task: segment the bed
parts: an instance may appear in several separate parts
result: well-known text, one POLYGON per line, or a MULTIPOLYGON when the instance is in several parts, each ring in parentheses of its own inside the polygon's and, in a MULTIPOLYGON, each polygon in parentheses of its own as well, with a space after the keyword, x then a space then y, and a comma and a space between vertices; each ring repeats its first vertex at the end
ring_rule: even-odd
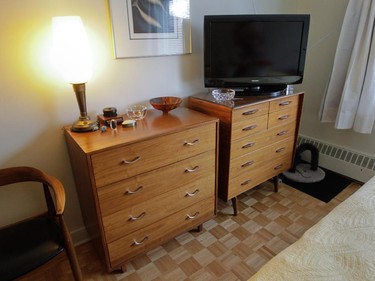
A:
POLYGON ((375 280, 375 176, 365 184, 356 192, 330 212, 327 216, 307 231, 300 239, 278 254, 260 269, 249 281, 296 280, 300 281, 307 280, 341 280, 375 280))

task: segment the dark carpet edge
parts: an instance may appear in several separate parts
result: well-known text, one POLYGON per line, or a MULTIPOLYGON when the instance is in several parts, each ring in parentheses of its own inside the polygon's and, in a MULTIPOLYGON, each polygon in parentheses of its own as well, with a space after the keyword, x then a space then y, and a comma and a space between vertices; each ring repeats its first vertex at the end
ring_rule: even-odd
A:
POLYGON ((295 182, 287 178, 282 174, 278 175, 282 182, 300 191, 305 193, 326 203, 330 201, 348 186, 353 182, 356 182, 354 180, 342 175, 327 169, 319 167, 324 170, 325 174, 325 178, 321 181, 313 183, 305 183, 295 182))

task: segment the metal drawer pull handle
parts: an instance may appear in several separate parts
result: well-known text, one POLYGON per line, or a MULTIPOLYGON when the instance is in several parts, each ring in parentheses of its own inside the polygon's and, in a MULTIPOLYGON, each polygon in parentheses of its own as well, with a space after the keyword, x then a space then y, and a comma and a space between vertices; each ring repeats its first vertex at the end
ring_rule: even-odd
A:
POLYGON ((288 131, 282 131, 278 133, 277 136, 281 136, 287 134, 288 131))
POLYGON ((192 219, 196 218, 199 214, 199 211, 198 211, 193 215, 187 214, 187 218, 185 219, 192 219))
POLYGON ((289 118, 291 116, 289 115, 285 115, 281 116, 277 119, 280 120, 285 120, 289 118))
POLYGON ((274 166, 274 170, 278 170, 282 168, 284 166, 281 164, 279 165, 275 167, 274 166))
POLYGON ((185 197, 192 197, 199 193, 199 189, 196 189, 194 192, 190 193, 191 192, 186 192, 185 197))
POLYGON ((142 218, 146 215, 146 212, 142 212, 139 216, 135 217, 134 218, 131 214, 130 217, 128 220, 129 221, 134 221, 138 220, 142 218))
POLYGON ((292 101, 286 101, 279 103, 279 106, 286 106, 292 103, 292 101))
POLYGON ((199 168, 198 164, 197 166, 193 167, 195 168, 190 169, 186 168, 184 172, 187 173, 191 173, 196 172, 199 168))
POLYGON ((250 166, 254 164, 254 161, 249 161, 241 165, 241 167, 246 167, 250 166))
POLYGON ((148 236, 146 236, 139 242, 134 239, 132 245, 133 246, 137 246, 141 245, 147 241, 148 240, 148 236))
POLYGON ((130 195, 135 194, 139 192, 143 189, 143 186, 139 186, 135 191, 130 191, 132 190, 128 189, 124 192, 124 195, 130 195))
POLYGON ((257 126, 258 125, 253 125, 246 127, 241 130, 243 131, 247 131, 255 129, 257 126))
POLYGON ((189 142, 185 141, 184 144, 184 145, 189 146, 193 146, 199 143, 199 139, 194 140, 193 142, 189 142))
POLYGON ((242 146, 243 149, 249 148, 254 146, 255 144, 255 142, 251 142, 253 143, 248 143, 242 146))
POLYGON ((133 160, 123 160, 122 163, 125 164, 132 164, 140 160, 141 158, 141 156, 139 156, 135 157, 133 160))
POLYGON ((251 179, 246 181, 242 183, 241 182, 241 186, 244 186, 249 184, 253 181, 251 179))
POLYGON ((243 112, 242 115, 246 115, 245 116, 254 114, 258 112, 260 110, 256 109, 253 109, 255 110, 246 111, 248 112, 243 112))
POLYGON ((278 149, 277 148, 276 153, 279 153, 285 150, 287 148, 283 147, 278 149))

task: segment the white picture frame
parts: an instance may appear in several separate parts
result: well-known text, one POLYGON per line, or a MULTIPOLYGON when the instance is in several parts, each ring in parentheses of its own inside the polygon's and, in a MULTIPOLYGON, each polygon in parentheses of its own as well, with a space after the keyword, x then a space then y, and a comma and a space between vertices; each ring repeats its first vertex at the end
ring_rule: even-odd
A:
POLYGON ((190 0, 108 0, 115 58, 147 57, 152 56, 162 56, 188 54, 192 52, 191 37, 190 0))

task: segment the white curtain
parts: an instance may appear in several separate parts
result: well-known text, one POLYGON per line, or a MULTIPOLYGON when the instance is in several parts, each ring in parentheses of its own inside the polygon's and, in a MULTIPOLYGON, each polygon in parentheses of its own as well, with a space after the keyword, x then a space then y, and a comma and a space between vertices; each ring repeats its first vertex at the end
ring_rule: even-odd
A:
POLYGON ((336 52, 332 73, 322 105, 320 112, 320 118, 322 122, 335 122, 335 128, 340 129, 352 129, 357 132, 366 134, 370 134, 372 130, 375 118, 375 40, 374 36, 375 3, 371 0, 349 0, 336 52))

